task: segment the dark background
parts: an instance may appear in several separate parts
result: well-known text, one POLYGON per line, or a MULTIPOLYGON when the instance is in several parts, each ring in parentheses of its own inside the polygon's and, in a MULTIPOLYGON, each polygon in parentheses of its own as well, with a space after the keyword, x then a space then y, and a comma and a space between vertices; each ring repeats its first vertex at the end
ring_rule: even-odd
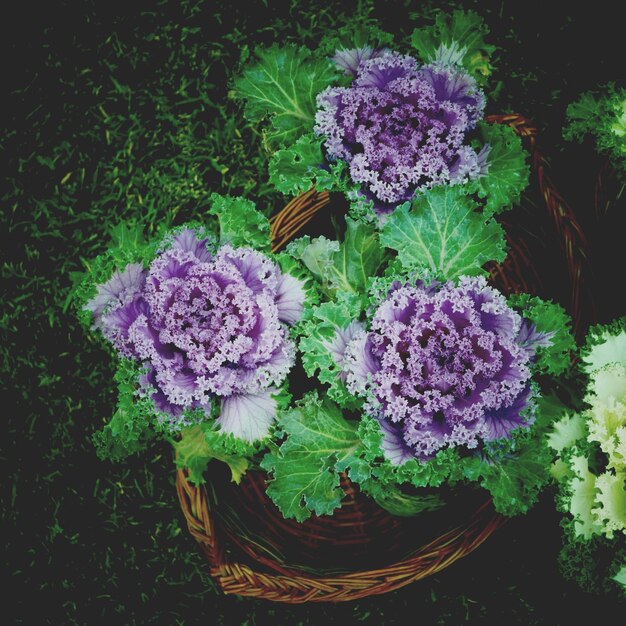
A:
MULTIPOLYGON (((109 225, 140 214, 148 230, 161 220, 179 221, 202 213, 210 191, 245 193, 270 214, 284 202, 264 184, 266 162, 258 131, 244 122, 229 92, 229 79, 256 44, 292 40, 314 47, 319 38, 363 5, 335 2, 217 2, 18 2, 1 18, 3 31, 2 214, 0 225, 3 291, 0 319, 3 410, 0 435, 2 560, 2 622, 32 624, 317 624, 321 623, 526 624, 580 624, 625 610, 615 595, 586 594, 559 574, 557 562, 562 537, 550 492, 529 515, 512 521, 474 553, 431 578, 394 593, 352 604, 291 607, 219 595, 186 527, 176 499, 170 451, 164 444, 118 466, 97 461, 89 437, 113 411, 112 361, 101 345, 78 326, 68 296, 74 273, 106 246, 109 225)), ((518 111, 539 126, 541 146, 552 166, 555 183, 572 206, 589 237, 591 269, 587 282, 600 322, 624 312, 622 231, 617 216, 624 203, 612 202, 602 219, 594 211, 594 185, 603 160, 595 155, 591 141, 579 146, 561 140, 566 106, 586 90, 623 78, 623 21, 608 2, 493 2, 429 3, 392 1, 375 3, 373 14, 400 41, 438 7, 477 8, 492 29, 491 42, 499 47, 495 80, 503 84, 487 113, 518 111)), ((608 169, 606 198, 612 199, 620 188, 608 169)))

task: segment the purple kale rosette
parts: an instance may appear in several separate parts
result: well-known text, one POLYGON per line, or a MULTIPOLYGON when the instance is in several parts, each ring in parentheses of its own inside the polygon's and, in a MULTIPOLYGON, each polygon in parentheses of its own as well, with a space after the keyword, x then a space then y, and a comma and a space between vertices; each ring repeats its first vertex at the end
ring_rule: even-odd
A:
POLYGON ((355 76, 350 87, 329 87, 318 95, 315 132, 324 138, 326 154, 330 160, 342 159, 347 162, 352 180, 360 185, 379 211, 390 210, 399 203, 410 200, 416 192, 438 185, 463 183, 485 174, 489 146, 478 152, 470 146, 467 137, 482 117, 486 99, 473 78, 459 67, 434 64, 421 66, 412 57, 387 51, 376 55, 369 49, 361 55, 358 50, 344 51, 335 61, 355 76))
POLYGON ((146 268, 141 263, 131 263, 97 288, 97 293, 85 306, 93 315, 93 323, 122 356, 140 362, 145 372, 139 381, 141 394, 152 399, 160 422, 173 433, 201 418, 208 418, 215 410, 220 430, 249 442, 265 439, 276 416, 276 394, 294 363, 295 347, 288 330, 302 315, 305 295, 301 281, 283 272, 274 260, 248 247, 214 246, 209 238, 200 236, 193 229, 184 229, 169 238, 146 268))
POLYGON ((351 337, 345 344, 341 361, 347 389, 352 393, 366 398, 365 411, 379 420, 383 437, 383 451, 391 462, 399 465, 412 458, 425 462, 445 447, 478 448, 482 443, 510 437, 514 430, 531 426, 534 413, 530 366, 537 348, 548 344, 549 335, 538 332, 507 304, 507 300, 481 277, 461 277, 456 285, 451 282, 426 286, 420 282, 395 285, 373 314, 369 328, 350 332, 351 337))
POLYGON ((486 215, 502 212, 516 204, 528 181, 527 156, 514 129, 505 124, 490 124, 484 117, 488 77, 491 73, 490 56, 496 48, 483 39, 488 30, 480 17, 472 13, 456 12, 441 23, 415 30, 411 38, 412 55, 400 53, 394 46, 392 36, 375 28, 326 36, 315 50, 289 44, 257 50, 255 57, 234 81, 234 93, 244 104, 244 114, 251 123, 262 124, 264 143, 271 155, 268 166, 270 184, 283 194, 296 196, 312 189, 340 193, 347 199, 353 218, 382 225, 396 208, 436 187, 458 187, 478 202, 486 215))

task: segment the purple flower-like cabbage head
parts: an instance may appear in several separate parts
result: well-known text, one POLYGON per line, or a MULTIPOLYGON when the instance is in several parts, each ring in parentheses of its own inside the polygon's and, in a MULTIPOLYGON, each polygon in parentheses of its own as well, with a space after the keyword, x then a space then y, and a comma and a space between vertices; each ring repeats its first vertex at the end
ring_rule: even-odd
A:
MULTIPOLYGON (((417 190, 423 190, 439 184, 457 184, 484 174, 488 146, 479 154, 465 142, 467 134, 482 116, 485 100, 474 79, 460 69, 450 66, 433 65, 420 67, 414 58, 384 51, 380 56, 360 60, 351 87, 329 87, 318 95, 315 132, 325 137, 325 146, 329 159, 343 159, 349 163, 351 179, 362 185, 366 196, 372 198, 379 209, 389 209, 401 202, 411 199, 417 190)), ((354 59, 341 59, 347 67, 354 59)))
POLYGON ((294 363, 295 347, 289 336, 288 325, 297 322, 302 313, 305 295, 301 282, 290 275, 282 273, 276 263, 260 253, 248 248, 233 248, 226 244, 212 252, 207 239, 199 238, 193 230, 179 231, 158 254, 146 271, 141 265, 131 264, 98 288, 98 293, 87 305, 94 318, 94 323, 122 355, 139 361, 146 366, 146 374, 141 381, 144 392, 152 397, 161 416, 174 431, 188 423, 184 409, 199 409, 207 416, 215 399, 221 403, 218 422, 222 430, 252 442, 267 435, 275 415, 276 403, 273 397, 294 363))
POLYGON ((529 368, 536 346, 545 345, 545 337, 528 328, 528 323, 509 307, 504 297, 488 285, 483 277, 461 277, 456 286, 452 283, 425 285, 421 283, 394 286, 374 313, 370 331, 353 332, 343 354, 342 365, 349 391, 366 398, 366 411, 380 421, 385 455, 396 465, 413 458, 426 461, 443 448, 459 446, 475 448, 483 442, 509 437, 512 430, 530 425, 533 419, 533 407, 529 368))

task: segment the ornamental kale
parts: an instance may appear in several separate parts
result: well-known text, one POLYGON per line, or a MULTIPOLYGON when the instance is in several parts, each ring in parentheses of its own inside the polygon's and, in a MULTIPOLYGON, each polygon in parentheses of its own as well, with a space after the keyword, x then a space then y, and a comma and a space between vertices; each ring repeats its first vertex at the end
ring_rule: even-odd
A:
POLYGON ((221 402, 220 414, 216 422, 222 430, 251 442, 266 437, 275 415, 275 402, 271 396, 284 380, 294 361, 295 349, 285 325, 295 323, 303 312, 304 292, 297 279, 282 273, 272 260, 249 248, 233 248, 228 244, 212 250, 209 238, 200 236, 191 229, 181 229, 169 239, 145 271, 140 264, 130 264, 122 271, 117 270, 109 281, 99 286, 97 294, 86 306, 93 314, 94 324, 124 357, 135 359, 145 365, 147 371, 140 381, 142 392, 153 399, 161 420, 167 421, 168 430, 176 431, 191 422, 184 409, 199 409, 208 416, 214 401, 221 402))
POLYGON ((483 277, 462 277, 457 286, 452 283, 426 285, 421 282, 394 285, 373 314, 369 332, 362 328, 347 342, 342 359, 348 391, 366 398, 364 410, 379 419, 383 434, 383 450, 390 461, 398 465, 413 457, 426 461, 445 447, 464 446, 473 450, 482 443, 508 437, 513 430, 530 426, 534 418, 529 366, 536 346, 548 344, 550 336, 533 332, 517 313, 510 308, 502 295, 488 285, 483 277), (531 333, 532 340, 523 342, 531 333))
POLYGON ((626 169, 626 90, 610 83, 597 92, 586 92, 575 102, 569 105, 567 109, 568 123, 564 130, 564 137, 569 140, 582 141, 583 137, 590 135, 594 138, 598 152, 607 154, 621 173, 623 179, 626 169))
POLYGON ((348 198, 354 218, 383 223, 390 212, 403 202, 419 197, 424 191, 437 186, 461 185, 469 196, 479 199, 486 216, 505 210, 517 201, 529 178, 520 138, 509 126, 493 127, 481 121, 486 102, 482 87, 491 71, 490 57, 495 48, 483 41, 488 30, 479 15, 457 11, 450 15, 438 15, 434 25, 415 30, 411 41, 418 58, 394 50, 391 36, 379 29, 373 20, 352 24, 322 39, 317 50, 277 46, 257 51, 257 62, 244 70, 243 75, 235 80, 235 94, 245 102, 244 114, 254 122, 267 118, 266 145, 270 154, 269 181, 284 194, 298 195, 312 187, 341 193, 348 198))
POLYGON ((392 208, 398 203, 411 199, 417 190, 423 190, 436 185, 461 183, 486 173, 486 162, 489 148, 485 147, 478 153, 467 143, 466 136, 481 117, 485 102, 484 95, 472 78, 460 69, 435 65, 419 67, 416 60, 410 57, 389 52, 367 60, 361 60, 356 70, 356 77, 350 87, 330 87, 318 95, 315 133, 325 137, 325 147, 330 160, 343 159, 349 163, 351 179, 362 186, 374 199, 376 206, 392 208))
POLYGON ((267 220, 246 200, 212 196, 212 212, 219 213, 219 235, 208 227, 193 223, 171 230, 150 246, 131 246, 132 252, 123 255, 114 247, 93 265, 99 270, 86 278, 79 295, 93 325, 109 341, 132 377, 124 376, 119 408, 113 421, 98 438, 102 452, 138 449, 150 424, 177 440, 178 458, 191 472, 198 483, 201 479, 200 467, 214 457, 228 462, 237 478, 245 465, 238 456, 251 451, 251 444, 268 438, 296 355, 290 329, 302 316, 306 298, 304 281, 288 271, 283 271, 275 259, 248 246, 269 247, 267 220))
POLYGON ((601 538, 611 540, 616 557, 613 568, 615 575, 614 580, 626 588, 624 573, 624 555, 626 551, 626 317, 606 326, 596 326, 589 331, 587 342, 581 352, 581 370, 588 378, 587 392, 584 398, 587 408, 577 414, 566 414, 556 423, 548 436, 548 443, 557 455, 552 472, 560 485, 559 508, 568 515, 564 523, 569 550, 585 549, 583 544, 601 538))

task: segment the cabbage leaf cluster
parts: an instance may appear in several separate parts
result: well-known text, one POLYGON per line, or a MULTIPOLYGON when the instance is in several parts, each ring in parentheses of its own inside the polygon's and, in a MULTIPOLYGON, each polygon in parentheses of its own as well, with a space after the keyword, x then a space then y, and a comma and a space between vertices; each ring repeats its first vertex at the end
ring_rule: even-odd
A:
POLYGON ((581 369, 588 381, 584 401, 586 408, 577 413, 565 413, 548 434, 548 443, 557 456, 551 471, 560 485, 559 506, 567 515, 565 522, 566 539, 571 545, 570 552, 594 542, 611 542, 616 555, 612 567, 614 580, 626 588, 626 462, 626 317, 607 325, 600 325, 590 329, 586 344, 581 351, 581 369))

